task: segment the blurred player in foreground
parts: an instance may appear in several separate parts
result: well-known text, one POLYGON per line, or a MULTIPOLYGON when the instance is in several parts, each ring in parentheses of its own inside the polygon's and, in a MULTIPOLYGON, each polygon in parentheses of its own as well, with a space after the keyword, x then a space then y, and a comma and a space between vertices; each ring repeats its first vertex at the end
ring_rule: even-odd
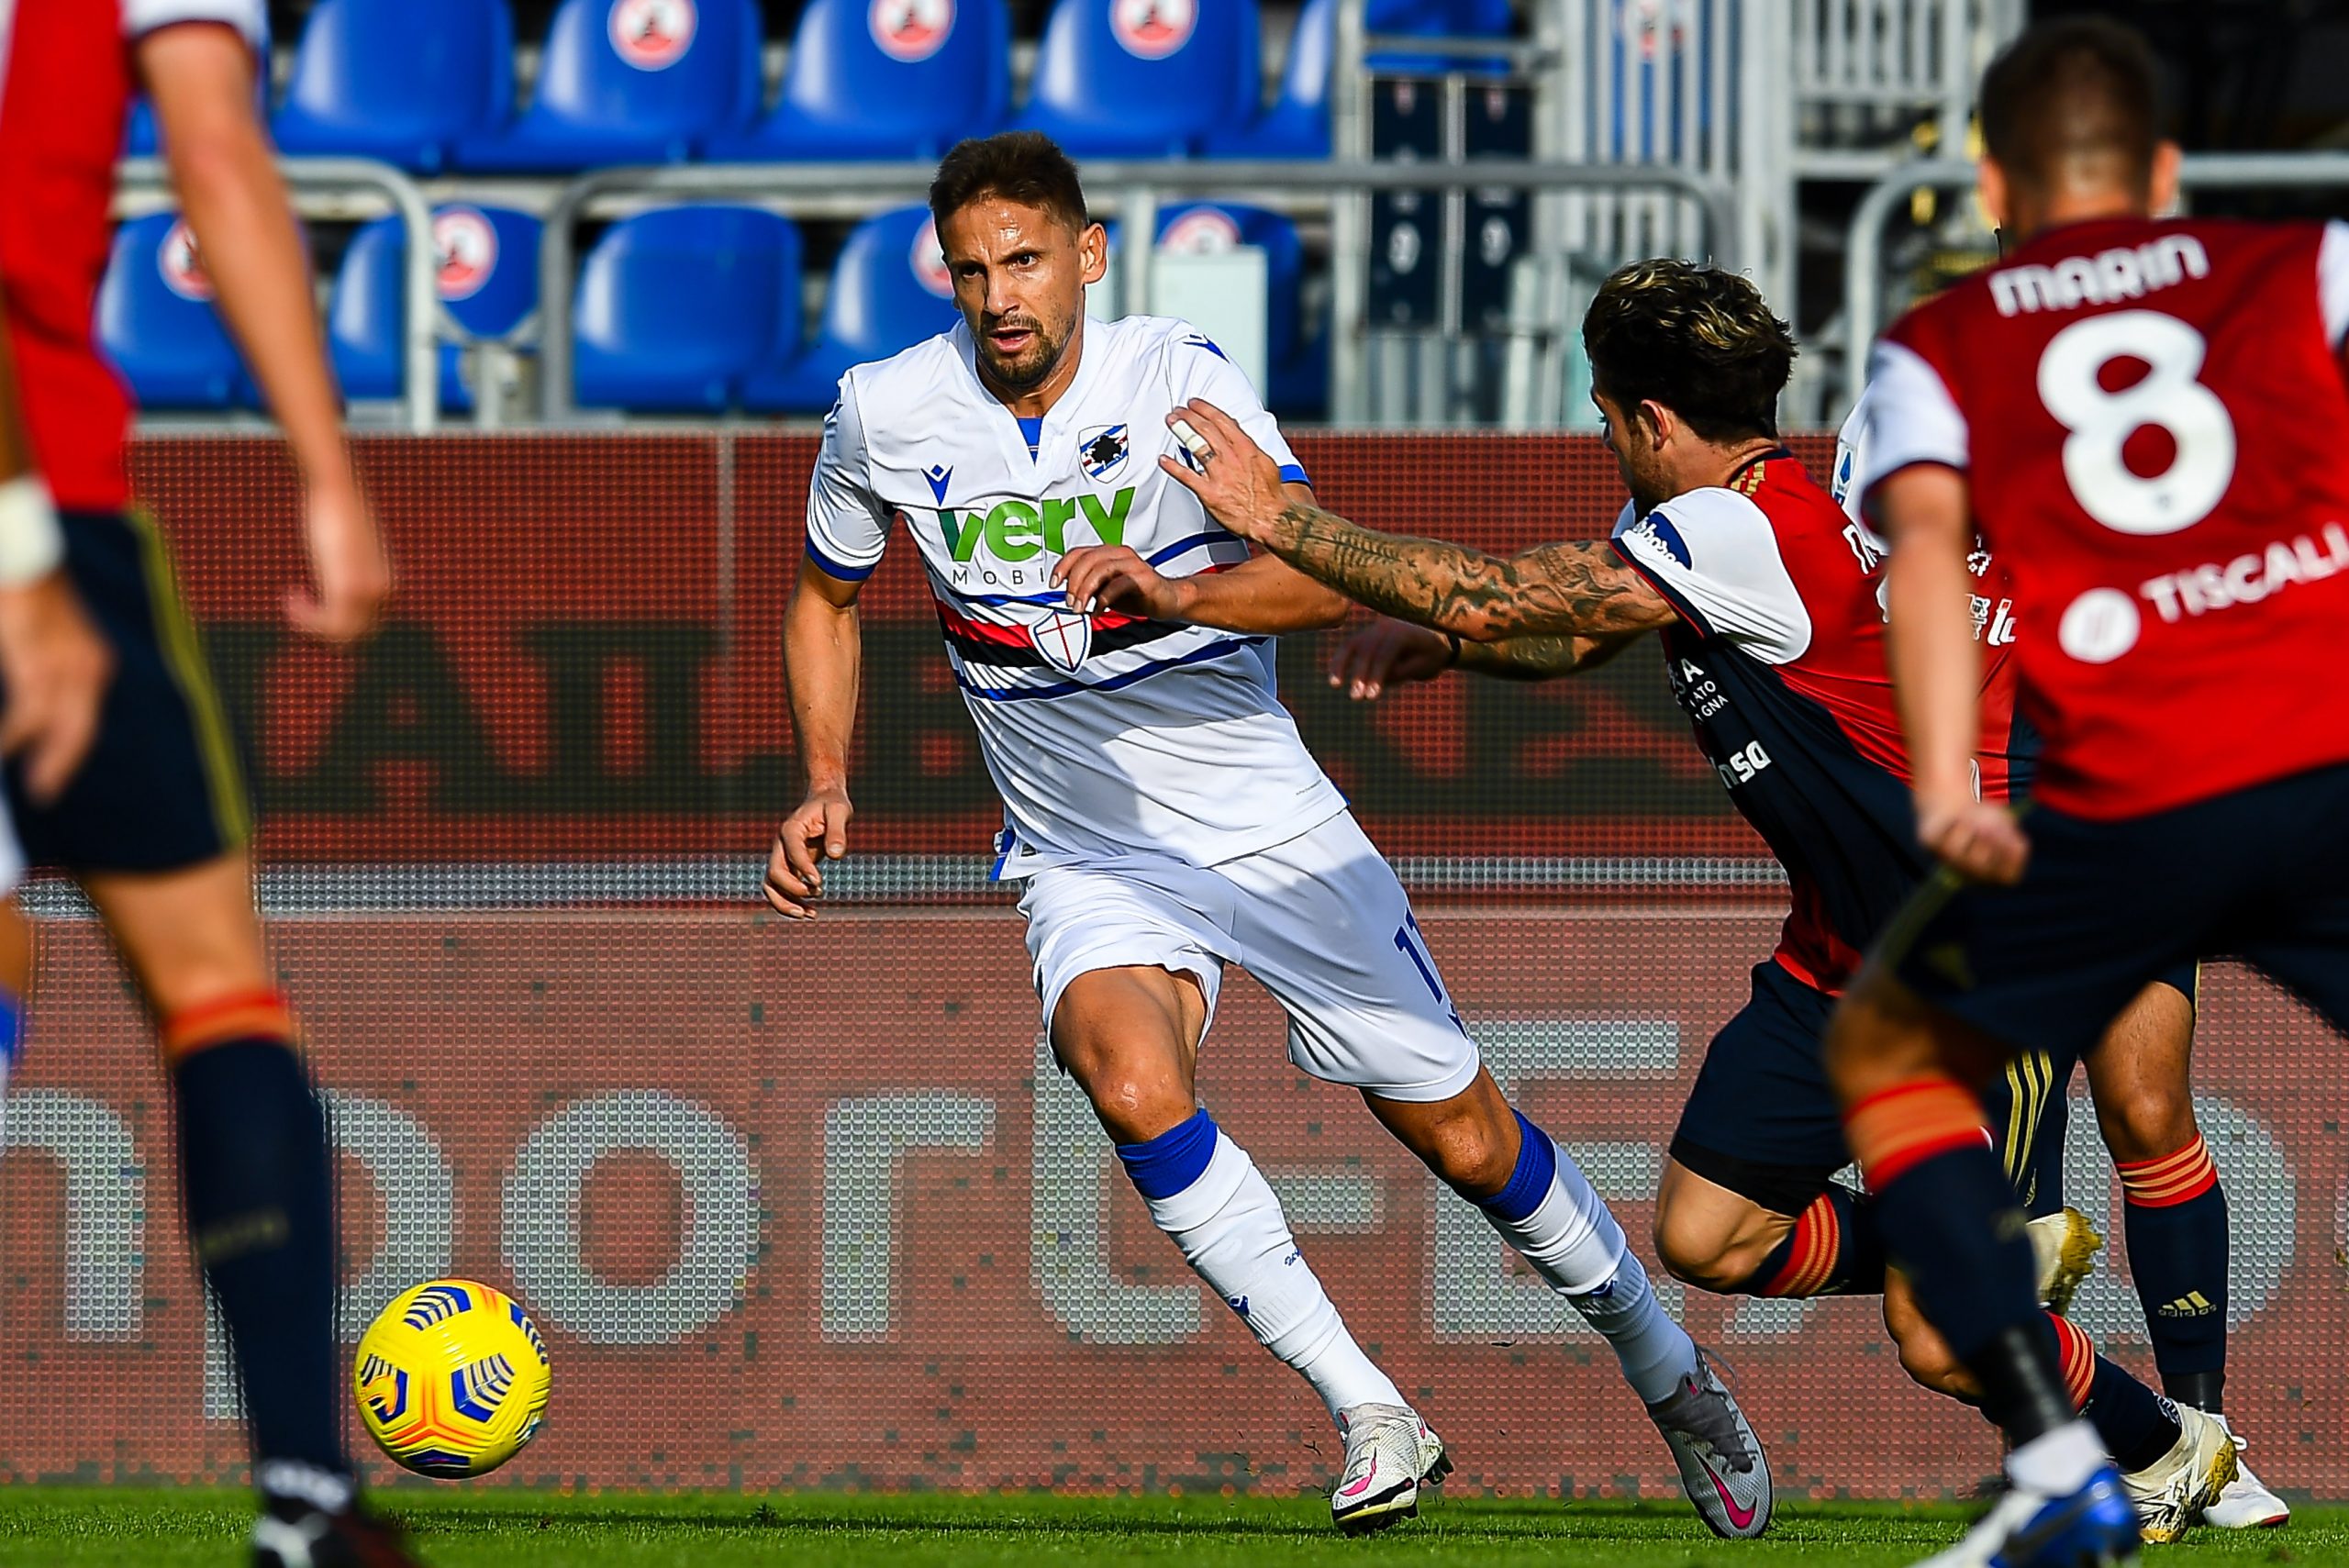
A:
POLYGON ((18 0, 0 81, 0 282, 32 450, 61 511, 63 566, 110 646, 115 670, 86 762, 61 790, 24 764, 9 770, 9 800, 32 862, 71 871, 99 911, 155 1018, 173 1085, 184 1202, 195 1253, 228 1329, 239 1372, 263 1504, 253 1549, 260 1568, 395 1567, 412 1561, 360 1511, 342 1429, 350 1393, 335 1321, 337 1249, 327 1129, 262 943, 244 845, 247 814, 230 741, 154 525, 132 509, 125 473, 126 397, 92 342, 94 303, 106 258, 114 166, 135 77, 151 97, 182 203, 221 307, 292 446, 305 484, 314 595, 290 592, 287 614, 302 631, 338 643, 365 635, 391 585, 390 568, 343 449, 336 394, 323 357, 306 255, 254 108, 255 49, 263 27, 262 0, 18 0))
MULTIPOLYGON (((2225 1189, 2196 1119, 2190 1078, 2199 964, 2186 964, 2165 975, 2108 1030, 2084 1059, 2096 1117, 2121 1184, 2127 1258, 2164 1393, 2172 1400, 2223 1420, 2231 1229, 2225 1189)), ((2008 654, 2016 628, 2008 573, 1999 566, 1995 591, 1983 586, 1992 559, 1978 544, 1967 565, 1978 581, 1973 607, 1983 626, 1985 708, 2012 709, 2019 667, 2008 654)), ((1869 403, 1864 394, 1840 431, 1831 491, 1859 530, 1854 545, 1881 560, 1890 549, 1862 517, 1854 477, 1866 462, 1869 403)), ((2238 1460, 2237 1474, 2200 1513, 2201 1522, 2230 1529, 2274 1528, 2289 1523, 2290 1508, 2238 1460)), ((2047 1053, 2029 1051, 2005 1064, 2003 1106, 1996 1075, 1985 1095, 1989 1125, 1996 1129, 2047 1053)), ((2039 740, 2018 713, 2010 795, 2026 795, 2039 740)), ((2060 1178, 2061 1125, 2046 1134, 2060 1178)), ((2066 1073, 2050 1085, 2059 1122, 2066 1073)), ((2165 1533, 2141 1501, 2140 1515, 2151 1536, 2165 1533)), ((2034 1220, 2033 1245, 2042 1246, 2043 1222, 2034 1220)))
POLYGON ((1015 133, 959 145, 942 163, 930 197, 963 326, 844 377, 811 485, 805 563, 785 620, 786 659, 807 799, 781 824, 766 875, 766 897, 786 917, 812 918, 828 862, 847 851, 847 763, 858 688, 857 595, 901 520, 919 550, 955 672, 1007 812, 996 874, 1024 881, 1028 943, 1054 1053, 1087 1095, 1154 1219, 1262 1343, 1311 1383, 1346 1438, 1345 1466, 1330 1504, 1341 1528, 1371 1529, 1415 1512, 1419 1487, 1447 1466, 1442 1445, 1354 1340, 1297 1248, 1273 1189, 1197 1101, 1196 1061, 1228 964, 1241 963, 1287 1010, 1292 1060, 1308 1073, 1357 1089, 1383 1125, 1458 1192, 1608 1340, 1673 1452, 1698 1512, 1721 1535, 1759 1535, 1771 1515, 1767 1465, 1736 1404, 1661 1307, 1616 1221, 1571 1159, 1505 1100, 1448 997, 1399 884, 1308 752, 1273 690, 1273 637, 1339 619, 1342 599, 1211 524, 1157 460, 1175 448, 1164 417, 1194 395, 1217 399, 1278 453, 1273 486, 1305 506, 1312 493, 1253 391, 1211 341, 1174 319, 1087 320, 1083 292, 1106 268, 1105 230, 1088 218, 1075 167, 1044 137, 1015 133))
POLYGON ((2349 710, 2331 675, 2349 621, 2349 227, 2152 219, 2175 194, 2176 149, 2159 141, 2154 66, 2141 38, 2112 22, 2070 19, 2034 27, 1992 63, 1981 90, 1983 206, 2021 248, 1896 323, 1872 360, 1865 504, 1891 542, 1889 651, 1910 751, 1920 839, 1948 868, 1905 909, 1837 1014, 1827 1060, 1892 1250, 1911 1270, 1921 1307, 1972 1373, 2011 1442, 2009 1495, 1943 1563, 2068 1564, 2133 1558, 2139 1532, 2106 1452, 2061 1393, 2056 1346, 2029 1300, 2030 1260, 1966 1084, 2021 1050, 2078 1050, 2167 965, 2236 952, 2299 993, 2338 1028, 2349 1021, 2349 710), (1966 558, 1977 532, 2009 567, 2022 612, 2021 688, 2045 743, 2028 824, 1971 792, 1967 752, 1978 721, 1979 658, 1965 614, 1966 558))
MULTIPOLYGON (((0 298, 0 754, 16 760, 28 794, 51 800, 79 769, 96 730, 101 703, 112 672, 112 657, 91 624, 63 567, 64 541, 49 488, 37 471, 21 420, 21 405, 7 344, 5 300, 0 298)), ((6 808, 0 808, 0 1095, 4 1093, 22 1047, 25 1004, 34 961, 31 928, 14 895, 27 867, 6 808)))
MULTIPOLYGON (((1220 410, 1195 403, 1185 413, 1211 449, 1202 474, 1178 473, 1226 526, 1372 606, 1436 628, 1377 627, 1341 654, 1340 678, 1382 684, 1459 664, 1529 680, 1585 671, 1658 631, 1675 691, 1736 804, 1781 859, 1794 903, 1776 954, 1754 971, 1753 999, 1713 1041, 1675 1137, 1658 1207, 1659 1251, 1682 1276, 1716 1290, 1777 1296, 1880 1293, 1906 1368, 1925 1385, 1969 1398, 1973 1389, 1891 1275, 1863 1199, 1830 1179, 1849 1159, 1820 1058, 1820 1032, 1862 951, 1923 873, 1883 651, 1877 555, 1778 442, 1774 414, 1794 355, 1792 339, 1747 280, 1715 269, 1661 260, 1621 268, 1601 287, 1584 323, 1596 400, 1631 498, 1608 542, 1547 544, 1506 562, 1450 543, 1383 535, 1275 493, 1266 459, 1220 410)), ((2205 1478, 2210 1451, 2234 1451, 2218 1421, 2170 1408, 2095 1351, 2076 1327, 2054 1318, 2072 1389, 2131 1460, 2131 1487, 2158 1528, 2176 1533, 2217 1491, 2205 1478)), ((2062 1083, 2080 1051, 2076 1048, 1996 1085, 2002 1177, 2046 1216, 2032 1226, 2043 1295, 2065 1302, 2088 1262, 2084 1221, 2061 1207, 2062 1083)), ((2010 715, 1989 713, 1973 748, 1986 792, 2005 794, 2010 715)), ((2163 986, 2144 1006, 2190 1026, 2183 998, 2163 986)))

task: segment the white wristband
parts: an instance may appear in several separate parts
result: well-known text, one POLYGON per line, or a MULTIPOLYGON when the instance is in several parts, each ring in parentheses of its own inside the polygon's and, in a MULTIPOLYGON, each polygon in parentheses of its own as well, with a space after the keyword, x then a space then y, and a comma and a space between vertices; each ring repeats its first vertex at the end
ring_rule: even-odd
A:
POLYGON ((28 473, 0 483, 0 588, 21 587, 50 573, 62 561, 64 542, 58 517, 48 489, 38 476, 28 473))

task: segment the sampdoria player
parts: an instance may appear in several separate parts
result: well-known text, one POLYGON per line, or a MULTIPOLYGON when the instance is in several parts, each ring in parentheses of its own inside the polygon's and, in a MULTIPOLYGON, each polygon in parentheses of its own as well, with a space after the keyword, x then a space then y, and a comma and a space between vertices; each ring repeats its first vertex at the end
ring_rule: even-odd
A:
POLYGON ((194 1251, 230 1334, 264 1503, 253 1551, 261 1568, 406 1564, 408 1556, 359 1510, 343 1430, 349 1385, 335 1325, 337 1251, 327 1129, 262 940, 245 847, 246 812, 230 741, 153 525, 131 508, 125 471, 126 395, 91 339, 95 300, 107 255, 115 162, 134 85, 150 95, 183 206, 222 312, 284 430, 303 478, 315 593, 289 594, 288 616, 302 631, 339 643, 365 634, 391 584, 389 565, 343 448, 336 393, 323 356, 306 255, 253 105, 262 0, 78 0, 0 8, 6 55, 0 93, 0 279, 30 445, 61 511, 64 569, 110 647, 115 670, 87 761, 51 798, 25 766, 9 770, 9 801, 31 862, 72 872, 98 910, 156 1019, 175 1093, 177 1145, 194 1251))
POLYGON ((997 874, 1024 882, 1028 942, 1055 1058, 1085 1092, 1154 1219, 1262 1343, 1309 1381, 1345 1436, 1345 1465, 1330 1506, 1341 1528, 1372 1529, 1413 1513, 1420 1485, 1446 1467, 1442 1445, 1354 1340, 1297 1246, 1272 1188, 1197 1101, 1194 1066, 1228 964, 1243 964, 1287 1010, 1290 1057, 1306 1073, 1360 1090, 1373 1114, 1490 1222, 1611 1346, 1669 1445, 1699 1514, 1721 1535, 1759 1535, 1771 1514, 1768 1472, 1753 1430, 1685 1333, 1665 1317, 1621 1230, 1578 1168, 1502 1096, 1446 993, 1399 884, 1305 749, 1273 689, 1273 638, 1336 621, 1343 600, 1213 525, 1157 460, 1175 448, 1165 417, 1197 395, 1234 407, 1279 458, 1278 487, 1303 503, 1311 492, 1250 386, 1210 340, 1178 320, 1088 321, 1082 295, 1105 272, 1105 230, 1088 219, 1076 169, 1047 138, 1015 132, 961 144, 942 161, 930 198, 963 326, 843 378, 810 489, 806 559, 786 618, 786 658, 807 799, 781 824, 766 876, 766 896, 786 917, 812 917, 828 862, 847 851, 849 743, 858 689, 857 595, 901 519, 920 553, 953 668, 1007 810, 997 874))
MULTIPOLYGON (((1674 1141, 1657 1217, 1659 1251, 1675 1272, 1710 1289, 1778 1296, 1882 1293, 1905 1367, 1924 1385, 1968 1398, 1975 1391, 1887 1270, 1863 1200, 1830 1179, 1849 1159, 1820 1059, 1820 1034, 1861 952, 1923 873, 1884 656, 1878 557, 1778 441, 1774 413, 1795 352, 1791 337, 1745 278, 1682 261, 1654 260, 1621 268, 1598 290, 1583 328, 1607 438, 1631 495, 1609 541, 1545 544, 1506 562, 1454 544, 1375 533, 1280 492, 1268 459, 1220 409, 1197 402, 1179 413, 1205 437, 1204 473, 1177 473, 1226 526, 1369 606, 1421 625, 1376 627, 1341 650, 1339 678, 1368 685, 1458 664, 1527 680, 1585 671, 1658 631, 1674 690, 1736 804, 1787 869, 1794 902, 1776 954, 1754 970, 1753 998, 1713 1041, 1674 1141)), ((2076 1326, 2058 1322, 2071 1388, 2131 1462, 2130 1488, 2156 1529, 2174 1534, 2217 1496, 2216 1455, 2235 1453, 2222 1424, 2192 1409, 2174 1410, 2095 1351, 2076 1326)), ((1991 1084, 2002 1173, 2035 1212, 2042 1293, 2064 1301, 2085 1270, 2091 1237, 2060 1201, 2064 1083, 2078 1048, 1991 1084)), ((2006 793, 2010 713, 1989 711, 1974 750, 1986 794, 2006 793)), ((2165 985, 2144 1010, 2191 1018, 2185 999, 2165 985)))
POLYGON ((2159 140, 2155 67, 2141 38, 2110 20, 2070 19, 2034 26, 1991 63, 1981 90, 1983 206, 2021 248, 1898 321, 1873 354, 1864 504, 1891 544, 1888 650, 1910 754, 1919 837, 1947 868, 1898 917, 1834 1018, 1827 1062, 1893 1253, 2009 1440, 2009 1494, 1943 1563, 2026 1567, 2131 1560, 2139 1531, 2105 1451, 2063 1395, 2056 1346, 2030 1299, 2030 1261, 1967 1084, 2018 1051, 2082 1050, 2154 974, 2196 957, 2236 952, 2297 992, 2338 1028, 2349 1026, 2349 709, 2330 678, 2349 618, 2349 226, 2153 219, 2175 194, 2176 149, 2159 140), (2007 563, 2021 610, 2021 690, 2044 740, 2027 818, 1973 795, 1967 768, 1978 718, 1979 658, 1964 602, 1976 533, 2007 563))

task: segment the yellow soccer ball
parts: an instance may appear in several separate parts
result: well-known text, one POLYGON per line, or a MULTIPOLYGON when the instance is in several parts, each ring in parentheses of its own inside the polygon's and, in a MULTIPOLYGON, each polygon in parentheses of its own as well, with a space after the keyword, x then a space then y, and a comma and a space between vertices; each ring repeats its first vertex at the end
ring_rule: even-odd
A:
POLYGON ((509 1460, 532 1439, 543 1419, 551 1391, 551 1366, 543 1340, 521 1306, 494 1288, 465 1279, 440 1279, 414 1287, 390 1302, 362 1340, 355 1364, 354 1393, 364 1426, 384 1452, 401 1466, 427 1477, 459 1478, 485 1474, 509 1460))

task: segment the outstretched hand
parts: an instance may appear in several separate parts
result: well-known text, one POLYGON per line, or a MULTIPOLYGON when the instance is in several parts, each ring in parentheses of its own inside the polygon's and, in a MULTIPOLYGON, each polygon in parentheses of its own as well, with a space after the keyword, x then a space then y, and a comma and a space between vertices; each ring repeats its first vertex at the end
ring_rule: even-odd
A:
POLYGON ((1346 688, 1351 698, 1360 701, 1375 700, 1387 687, 1433 680, 1453 665, 1458 656, 1452 639, 1431 629, 1383 617, 1353 631, 1342 640, 1332 658, 1329 677, 1330 685, 1346 688))
POLYGON ((1171 410, 1166 418, 1194 462, 1188 463, 1169 454, 1159 457, 1160 467, 1196 495, 1211 516, 1232 533, 1252 540, 1264 540, 1290 501, 1277 465, 1229 415, 1200 398, 1171 410))

